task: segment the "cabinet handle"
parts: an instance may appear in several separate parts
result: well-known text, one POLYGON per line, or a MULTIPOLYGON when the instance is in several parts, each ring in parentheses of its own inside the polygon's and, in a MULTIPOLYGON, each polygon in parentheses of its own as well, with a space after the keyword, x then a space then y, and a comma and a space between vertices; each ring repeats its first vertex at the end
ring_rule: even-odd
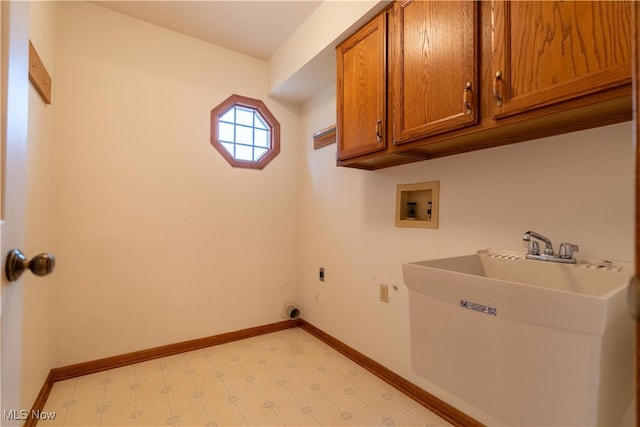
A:
POLYGON ((499 69, 499 71, 497 71, 495 76, 493 88, 493 93, 494 99, 496 106, 501 107, 503 104, 503 99, 500 94, 500 85, 502 81, 502 73, 499 69))
POLYGON ((466 86, 463 93, 463 101, 464 113, 467 115, 471 115, 473 111, 472 104, 472 84, 471 82, 467 82, 466 86))
POLYGON ((381 128, 382 126, 382 121, 383 120, 379 119, 376 124, 376 137, 378 142, 381 142, 382 140, 381 128))

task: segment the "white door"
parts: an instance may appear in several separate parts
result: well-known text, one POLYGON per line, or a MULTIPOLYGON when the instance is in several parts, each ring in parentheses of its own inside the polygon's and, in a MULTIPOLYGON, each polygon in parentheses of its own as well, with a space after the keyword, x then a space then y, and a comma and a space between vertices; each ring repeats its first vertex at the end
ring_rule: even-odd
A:
POLYGON ((28 74, 29 3, 17 1, 1 1, 1 9, 1 79, 1 153, 0 186, 2 190, 0 200, 0 218, 3 222, 0 237, 0 254, 2 261, 0 304, 0 359, 1 364, 0 377, 0 425, 19 425, 19 411, 26 408, 21 408, 22 310, 22 296, 23 290, 22 279, 12 282, 7 281, 5 273, 5 257, 10 250, 23 248, 24 241, 25 195, 29 87, 28 74))

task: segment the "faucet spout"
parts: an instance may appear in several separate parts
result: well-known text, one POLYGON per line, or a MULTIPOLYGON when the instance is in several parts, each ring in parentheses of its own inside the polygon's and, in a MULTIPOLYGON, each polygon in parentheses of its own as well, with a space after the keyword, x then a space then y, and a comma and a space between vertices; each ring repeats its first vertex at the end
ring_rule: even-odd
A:
POLYGON ((526 241, 531 241, 531 238, 534 238, 544 242, 545 244, 545 248, 544 253, 548 255, 554 255, 554 251, 550 239, 534 231, 527 231, 523 236, 523 240, 526 241))

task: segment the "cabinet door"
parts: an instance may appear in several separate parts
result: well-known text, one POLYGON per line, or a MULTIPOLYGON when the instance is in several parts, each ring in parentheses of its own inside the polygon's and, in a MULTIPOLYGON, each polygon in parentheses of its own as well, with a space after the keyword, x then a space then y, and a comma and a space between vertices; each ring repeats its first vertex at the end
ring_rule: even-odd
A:
POLYGON ((504 117, 631 83, 631 1, 509 1, 495 0, 493 9, 494 31, 493 81, 494 112, 496 117, 504 117))
POLYGON ((386 13, 382 13, 337 47, 337 125, 338 159, 344 159, 381 150, 386 147, 384 127, 386 122, 386 13))
POLYGON ((470 125, 477 122, 477 78, 478 58, 477 27, 477 3, 473 1, 416 1, 395 2, 393 21, 390 32, 391 94, 393 100, 392 123, 394 144, 399 144, 470 125))

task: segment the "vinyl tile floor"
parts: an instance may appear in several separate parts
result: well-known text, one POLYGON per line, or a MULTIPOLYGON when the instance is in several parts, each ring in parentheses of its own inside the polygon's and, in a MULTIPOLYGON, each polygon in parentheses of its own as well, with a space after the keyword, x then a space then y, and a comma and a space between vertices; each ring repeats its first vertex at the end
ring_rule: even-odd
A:
POLYGON ((299 327, 220 345, 152 360, 67 380, 56 382, 43 410, 43 414, 55 414, 55 419, 39 420, 38 426, 340 426, 446 426, 450 424, 299 327))

